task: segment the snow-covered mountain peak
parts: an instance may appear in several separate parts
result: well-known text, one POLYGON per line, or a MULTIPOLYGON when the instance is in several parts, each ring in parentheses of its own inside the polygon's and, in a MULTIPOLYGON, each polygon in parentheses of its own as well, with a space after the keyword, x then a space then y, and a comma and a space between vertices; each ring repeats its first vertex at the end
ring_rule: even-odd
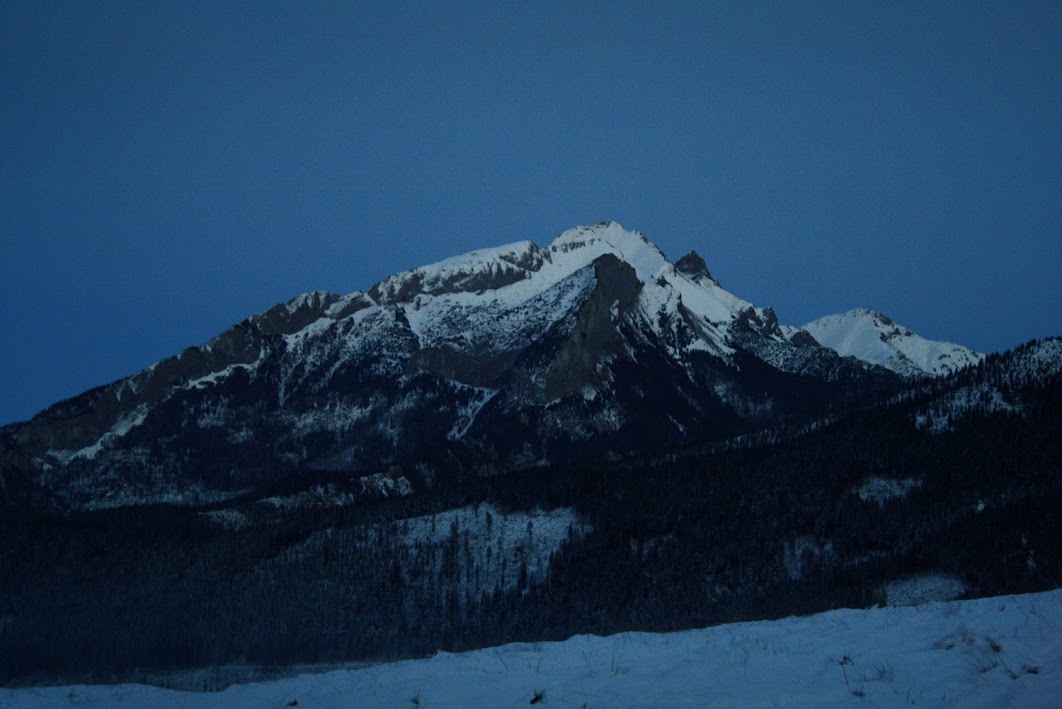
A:
POLYGON ((616 222, 607 221, 587 226, 582 226, 563 232, 548 245, 547 250, 556 261, 558 255, 568 255, 559 260, 586 265, 605 253, 610 253, 635 268, 639 281, 646 283, 657 276, 669 264, 661 249, 637 231, 628 231, 616 222))
POLYGON ((872 319, 879 328, 883 329, 889 329, 893 335, 902 334, 912 335, 914 333, 906 328, 898 325, 890 318, 879 311, 869 308, 854 308, 844 313, 838 314, 838 317, 852 319, 872 319))
POLYGON ((639 233, 628 231, 615 222, 603 222, 590 226, 581 226, 564 232, 543 249, 528 240, 496 247, 483 248, 393 275, 374 285, 368 294, 379 304, 409 303, 419 295, 439 295, 496 291, 533 278, 534 283, 518 289, 523 299, 548 289, 608 252, 635 268, 640 281, 647 282, 669 265, 661 250, 639 233))
POLYGON ((576 312, 598 288, 613 292, 599 280, 620 277, 621 272, 606 265, 609 259, 624 266, 634 278, 618 289, 631 297, 603 304, 615 326, 632 318, 640 323, 634 326, 659 342, 670 342, 671 356, 684 359, 683 351, 704 350, 726 357, 733 353, 736 333, 754 332, 773 341, 784 341, 773 313, 756 307, 721 288, 695 251, 683 258, 681 267, 669 262, 662 250, 637 231, 630 231, 613 221, 568 229, 542 248, 529 241, 482 249, 391 276, 373 287, 368 294, 377 305, 397 308, 421 347, 483 352, 515 352, 540 339, 549 327, 576 312))
POLYGON ((852 356, 867 362, 880 365, 906 376, 940 375, 979 363, 985 356, 950 342, 929 340, 896 323, 888 317, 872 309, 858 308, 843 313, 825 316, 803 326, 819 343, 845 356, 852 356))
POLYGON ((733 352, 731 330, 736 323, 773 339, 783 339, 772 312, 758 308, 723 289, 710 274, 704 261, 696 252, 692 252, 675 264, 668 261, 661 249, 637 231, 628 231, 616 222, 606 221, 565 231, 545 248, 554 265, 567 264, 566 271, 577 265, 588 264, 603 255, 609 254, 630 265, 642 286, 638 300, 640 309, 652 329, 665 340, 675 341, 683 339, 680 322, 688 323, 693 329, 694 339, 684 346, 694 350, 706 349, 725 356, 733 352))
POLYGON ((760 308, 724 290, 709 271, 703 258, 694 250, 672 265, 658 247, 641 234, 610 220, 566 230, 542 248, 529 241, 482 249, 391 276, 372 288, 368 295, 380 305, 399 305, 422 346, 434 346, 445 342, 492 343, 493 347, 509 348, 562 317, 596 287, 593 264, 607 254, 632 267, 641 289, 636 300, 644 321, 663 340, 687 342, 682 348, 705 349, 727 357, 738 340, 746 341, 748 332, 787 347, 820 344, 839 353, 910 377, 945 374, 981 361, 984 356, 954 343, 927 340, 875 310, 860 308, 818 319, 801 329, 782 326, 769 308, 760 308), (681 321, 693 328, 693 341, 679 334, 681 321), (504 324, 505 333, 524 332, 514 340, 497 329, 504 324))
MULTIPOLYGON (((673 265, 649 239, 612 221, 565 231, 542 248, 529 240, 485 248, 392 275, 365 292, 304 294, 247 319, 198 348, 194 346, 125 380, 44 411, 20 433, 30 465, 63 467, 89 481, 133 453, 175 472, 174 485, 183 485, 182 470, 234 465, 248 451, 271 450, 270 466, 315 465, 325 469, 378 471, 382 461, 431 474, 472 465, 481 470, 531 465, 565 456, 578 459, 592 440, 597 451, 633 451, 665 441, 680 442, 712 425, 728 431, 814 409, 792 391, 811 391, 819 380, 843 392, 892 386, 894 375, 817 347, 811 335, 782 327, 771 309, 757 307, 723 289, 694 251, 673 265), (205 457, 222 438, 232 452, 229 458, 186 460, 169 451, 154 453, 143 444, 172 429, 176 420, 187 443, 180 451, 202 449, 205 457)), ((128 499, 169 499, 173 489, 143 478, 140 467, 128 469, 128 499)), ((864 313, 870 323, 886 320, 864 313)))
POLYGON ((612 243, 618 243, 635 239, 640 240, 646 244, 653 245, 640 232, 627 230, 617 222, 607 220, 593 224, 576 226, 561 233, 551 241, 550 246, 555 246, 559 248, 565 244, 580 245, 591 239, 603 239, 612 243))

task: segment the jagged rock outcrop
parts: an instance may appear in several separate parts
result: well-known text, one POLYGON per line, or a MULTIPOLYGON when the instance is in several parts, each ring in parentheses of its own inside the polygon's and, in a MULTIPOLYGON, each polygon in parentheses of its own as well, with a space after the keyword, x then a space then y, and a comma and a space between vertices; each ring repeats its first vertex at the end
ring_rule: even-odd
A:
POLYGON ((682 274, 695 281, 703 279, 710 281, 716 286, 720 285, 718 281, 711 275, 704 260, 695 250, 691 251, 675 262, 675 268, 682 274))

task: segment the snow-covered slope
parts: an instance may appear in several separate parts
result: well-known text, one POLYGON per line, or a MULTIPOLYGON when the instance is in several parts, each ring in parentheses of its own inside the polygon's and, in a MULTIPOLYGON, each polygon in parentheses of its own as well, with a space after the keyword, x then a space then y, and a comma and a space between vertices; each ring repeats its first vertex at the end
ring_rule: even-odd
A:
POLYGON ((834 611, 801 618, 733 624, 669 634, 627 633, 606 637, 577 636, 565 641, 509 645, 459 654, 439 653, 435 657, 237 686, 215 693, 175 691, 140 685, 0 689, 0 706, 12 709, 55 707, 189 707, 336 709, 340 707, 514 707, 518 706, 611 707, 859 706, 882 707, 1057 707, 1062 693, 1062 591, 902 607, 834 611))
POLYGON ((943 375, 980 362, 985 356, 950 342, 929 340, 894 322, 886 316, 869 309, 854 309, 847 312, 823 317, 804 325, 802 329, 808 332, 821 344, 845 356, 852 356, 869 363, 879 365, 905 376, 943 375))

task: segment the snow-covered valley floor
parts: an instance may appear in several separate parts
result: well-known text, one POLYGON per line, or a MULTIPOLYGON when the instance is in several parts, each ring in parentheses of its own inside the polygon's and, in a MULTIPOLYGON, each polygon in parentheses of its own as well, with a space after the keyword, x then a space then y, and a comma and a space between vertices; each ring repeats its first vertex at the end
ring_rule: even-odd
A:
POLYGON ((140 685, 0 689, 0 707, 336 707, 512 707, 536 705, 565 707, 678 706, 1062 707, 1062 589, 1045 593, 867 610, 840 610, 801 618, 733 624, 668 634, 626 633, 607 637, 578 636, 562 642, 522 643, 458 654, 439 653, 435 657, 236 686, 214 693, 181 692, 140 685))

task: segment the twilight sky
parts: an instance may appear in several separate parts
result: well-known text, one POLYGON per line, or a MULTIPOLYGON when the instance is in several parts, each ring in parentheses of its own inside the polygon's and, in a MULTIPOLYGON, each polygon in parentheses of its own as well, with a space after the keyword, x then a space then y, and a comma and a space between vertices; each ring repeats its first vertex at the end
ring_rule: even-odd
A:
POLYGON ((388 274, 480 247, 527 239, 543 245, 566 228, 610 218, 645 234, 673 260, 695 247, 725 288, 795 324, 858 306, 874 307, 927 337, 957 341, 982 351, 1001 351, 1034 337, 1062 334, 1062 6, 1057 2, 717 3, 547 2, 89 3, 4 0, 0 10, 0 424, 29 417, 52 402, 127 375, 303 291, 361 291, 388 274))

